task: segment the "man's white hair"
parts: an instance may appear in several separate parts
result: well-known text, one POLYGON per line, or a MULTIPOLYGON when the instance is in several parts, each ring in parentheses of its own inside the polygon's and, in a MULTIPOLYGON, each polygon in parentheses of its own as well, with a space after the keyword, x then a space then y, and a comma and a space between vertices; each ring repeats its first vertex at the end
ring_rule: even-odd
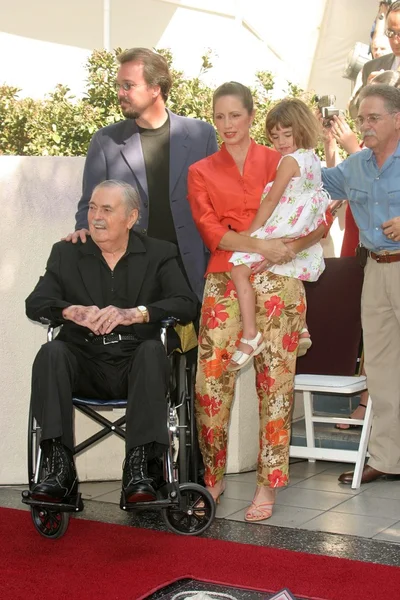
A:
POLYGON ((127 215, 131 213, 134 209, 139 211, 140 207, 140 198, 138 193, 136 189, 132 186, 124 181, 116 180, 110 179, 112 180, 106 180, 100 183, 94 188, 93 193, 98 189, 107 188, 117 188, 121 189, 123 200, 126 207, 126 211, 127 215))

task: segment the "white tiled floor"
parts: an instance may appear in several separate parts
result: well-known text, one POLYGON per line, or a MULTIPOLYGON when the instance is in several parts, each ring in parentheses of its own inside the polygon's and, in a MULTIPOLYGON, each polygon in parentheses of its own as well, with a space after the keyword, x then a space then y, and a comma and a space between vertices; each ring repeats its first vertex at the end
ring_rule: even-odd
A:
MULTIPOLYGON (((361 486, 360 490, 352 490, 350 486, 339 484, 337 479, 339 474, 352 468, 352 465, 318 461, 314 463, 299 461, 291 465, 290 473, 291 479, 289 487, 279 491, 273 516, 260 524, 351 535, 400 543, 400 481, 380 481, 361 486)), ((255 488, 255 472, 228 475, 226 489, 217 508, 217 517, 235 521, 243 521, 245 508, 251 503, 255 488)), ((120 495, 120 481, 97 483, 81 483, 80 488, 84 498, 104 502, 119 503, 120 495)))
MULTIPOLYGON (((279 491, 273 517, 261 523, 272 525, 359 536, 400 543, 400 481, 383 481, 363 485, 358 491, 338 482, 338 474, 351 469, 351 465, 325 462, 310 463, 301 461, 291 465, 291 481, 289 487, 279 491)), ((229 503, 233 501, 251 500, 254 492, 255 480, 255 473, 247 474, 227 475, 227 486, 217 510, 218 517, 240 521, 244 520, 244 506, 234 512, 235 505, 229 503)))

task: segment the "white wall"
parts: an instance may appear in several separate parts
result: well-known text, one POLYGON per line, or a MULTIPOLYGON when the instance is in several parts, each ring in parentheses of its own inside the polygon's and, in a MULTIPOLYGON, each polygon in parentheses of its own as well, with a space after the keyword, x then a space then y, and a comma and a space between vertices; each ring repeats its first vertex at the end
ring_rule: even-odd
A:
MULTIPOLYGON (((1 375, 0 398, 0 485, 27 482, 26 456, 27 436, 27 421, 30 392, 30 370, 36 353, 46 338, 46 328, 25 318, 24 300, 31 291, 44 270, 52 245, 73 228, 76 205, 79 198, 84 159, 65 157, 13 157, 1 156, 0 161, 0 204, 2 208, 1 230, 2 248, 0 259, 0 296, 1 300, 0 323, 0 355, 1 375)), ((253 370, 250 366, 240 375, 231 422, 228 470, 234 472, 254 468, 258 447, 258 404, 255 391, 253 370)), ((115 479, 120 478, 123 455, 123 442, 116 438, 110 438, 77 459, 80 480, 115 479)), ((98 429, 80 415, 76 424, 77 441, 98 429)), ((328 255, 333 254, 333 241, 329 238, 325 243, 328 255)), ((336 251, 340 244, 341 230, 336 222, 336 251)), ((120 415, 115 411, 116 419, 120 415)))

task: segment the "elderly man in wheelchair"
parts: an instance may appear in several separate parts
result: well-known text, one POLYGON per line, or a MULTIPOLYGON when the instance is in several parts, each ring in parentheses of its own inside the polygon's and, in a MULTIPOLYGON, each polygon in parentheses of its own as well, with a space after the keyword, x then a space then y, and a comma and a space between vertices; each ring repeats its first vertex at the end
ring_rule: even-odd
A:
POLYGON ((53 246, 45 272, 26 301, 26 314, 32 320, 62 325, 59 336, 41 347, 33 364, 31 406, 33 415, 41 427, 41 447, 47 467, 45 476, 31 486, 30 495, 35 501, 67 503, 77 495, 78 481, 74 463, 73 406, 72 397, 76 395, 88 398, 127 398, 126 419, 126 456, 123 467, 122 496, 124 504, 156 501, 156 491, 148 473, 148 460, 161 455, 169 443, 166 396, 169 383, 170 363, 160 338, 160 321, 172 315, 184 323, 196 318, 198 300, 188 286, 176 260, 177 253, 175 245, 136 234, 132 229, 139 216, 139 198, 135 189, 121 181, 105 181, 95 188, 89 206, 89 228, 91 236, 85 244, 60 242, 53 246))

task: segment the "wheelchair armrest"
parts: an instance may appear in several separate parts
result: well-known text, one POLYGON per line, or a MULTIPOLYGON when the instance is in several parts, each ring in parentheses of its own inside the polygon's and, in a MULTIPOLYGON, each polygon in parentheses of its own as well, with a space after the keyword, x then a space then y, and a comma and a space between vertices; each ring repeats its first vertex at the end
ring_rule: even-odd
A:
POLYGON ((161 327, 164 328, 175 327, 179 321, 179 319, 174 317, 168 317, 162 320, 161 321, 161 327))
POLYGON ((54 332, 60 325, 55 323, 48 320, 46 320, 46 323, 43 323, 48 325, 47 332, 47 340, 48 342, 53 341, 54 337, 55 337, 54 332))

